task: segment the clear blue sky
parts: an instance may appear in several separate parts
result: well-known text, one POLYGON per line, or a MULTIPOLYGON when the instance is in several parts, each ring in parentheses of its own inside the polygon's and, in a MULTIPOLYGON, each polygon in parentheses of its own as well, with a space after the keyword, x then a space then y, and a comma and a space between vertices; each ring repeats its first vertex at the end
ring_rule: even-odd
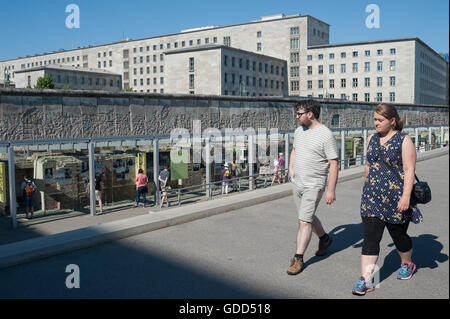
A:
POLYGON ((0 0, 0 25, 1 31, 0 60, 12 59, 21 56, 32 55, 62 49, 73 49, 79 46, 104 44, 123 40, 123 35, 132 39, 136 39, 180 32, 183 29, 211 25, 221 26, 247 22, 258 19, 262 16, 280 13, 289 14, 309 14, 330 24, 330 43, 337 43, 407 37, 418 37, 439 53, 449 51, 449 0, 378 0, 344 0, 340 1, 332 0, 275 0, 207 0, 134 0, 130 1, 100 0, 0 0), (380 7, 380 29, 368 29, 365 25, 366 17, 370 14, 365 12, 366 5, 373 3, 380 7), (72 3, 80 7, 80 29, 67 29, 65 23, 68 14, 65 10, 66 6, 72 3))

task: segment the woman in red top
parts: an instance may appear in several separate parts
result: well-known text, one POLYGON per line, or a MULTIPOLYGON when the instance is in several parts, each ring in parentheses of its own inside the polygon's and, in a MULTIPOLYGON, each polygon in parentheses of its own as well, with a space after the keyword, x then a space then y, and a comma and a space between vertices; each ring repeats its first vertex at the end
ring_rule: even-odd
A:
POLYGON ((148 185, 148 178, 144 173, 142 169, 139 169, 138 174, 136 177, 136 186, 137 192, 136 203, 134 207, 134 208, 138 207, 141 195, 142 193, 144 207, 146 207, 146 194, 148 190, 147 183, 148 185))

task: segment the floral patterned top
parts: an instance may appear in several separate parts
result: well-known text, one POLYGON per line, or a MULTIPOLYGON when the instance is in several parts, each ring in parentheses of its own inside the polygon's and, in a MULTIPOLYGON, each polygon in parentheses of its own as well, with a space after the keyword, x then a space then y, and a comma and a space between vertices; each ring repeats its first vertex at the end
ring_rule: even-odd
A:
POLYGON ((364 184, 363 191, 361 198, 361 216, 366 217, 376 217, 386 222, 394 224, 402 224, 411 219, 412 215, 412 208, 402 213, 397 210, 397 205, 403 193, 403 185, 395 174, 391 170, 384 161, 388 162, 394 170, 396 170, 403 180, 404 174, 402 162, 402 144, 406 134, 398 130, 384 145, 380 145, 379 141, 380 137, 379 133, 374 134, 369 143, 367 151, 367 157, 370 167, 368 175, 364 184))

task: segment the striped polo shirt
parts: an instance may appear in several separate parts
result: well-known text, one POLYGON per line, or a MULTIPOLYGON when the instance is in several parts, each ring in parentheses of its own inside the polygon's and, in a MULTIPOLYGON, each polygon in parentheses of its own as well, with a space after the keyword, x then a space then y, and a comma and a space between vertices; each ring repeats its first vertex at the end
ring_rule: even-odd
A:
POLYGON ((312 129, 305 129, 302 127, 297 128, 294 135, 294 142, 295 156, 293 162, 293 183, 300 187, 325 187, 327 180, 329 165, 328 160, 337 159, 338 157, 336 141, 331 130, 322 124, 312 129))

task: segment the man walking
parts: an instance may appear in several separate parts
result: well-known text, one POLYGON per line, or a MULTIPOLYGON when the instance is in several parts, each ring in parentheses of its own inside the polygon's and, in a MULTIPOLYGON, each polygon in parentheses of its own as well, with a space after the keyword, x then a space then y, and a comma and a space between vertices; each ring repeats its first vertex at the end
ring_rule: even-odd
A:
POLYGON ((315 254, 319 256, 325 255, 327 247, 332 243, 332 239, 324 230, 320 221, 315 213, 323 194, 325 193, 325 203, 330 204, 336 200, 335 191, 338 175, 338 156, 335 138, 330 130, 319 122, 320 110, 320 104, 313 100, 298 102, 296 109, 296 117, 299 121, 300 127, 295 130, 293 149, 290 156, 289 167, 289 176, 293 183, 293 196, 297 207, 299 223, 297 238, 296 253, 287 271, 288 275, 295 275, 301 272, 304 266, 303 257, 311 238, 313 231, 319 238, 319 247, 315 254), (328 178, 328 187, 325 191, 328 178))
POLYGON ((163 170, 159 173, 158 179, 160 183, 161 195, 161 199, 160 208, 162 208, 165 202, 167 203, 167 207, 169 207, 169 203, 168 199, 167 190, 168 187, 167 184, 170 176, 169 167, 168 165, 165 165, 163 170))
POLYGON ((24 176, 24 180, 21 185, 21 188, 23 197, 23 201, 26 213, 26 218, 28 219, 32 219, 34 211, 34 195, 37 189, 36 184, 30 179, 26 176, 24 176), (28 216, 30 211, 31 211, 31 213, 30 217, 28 216))

